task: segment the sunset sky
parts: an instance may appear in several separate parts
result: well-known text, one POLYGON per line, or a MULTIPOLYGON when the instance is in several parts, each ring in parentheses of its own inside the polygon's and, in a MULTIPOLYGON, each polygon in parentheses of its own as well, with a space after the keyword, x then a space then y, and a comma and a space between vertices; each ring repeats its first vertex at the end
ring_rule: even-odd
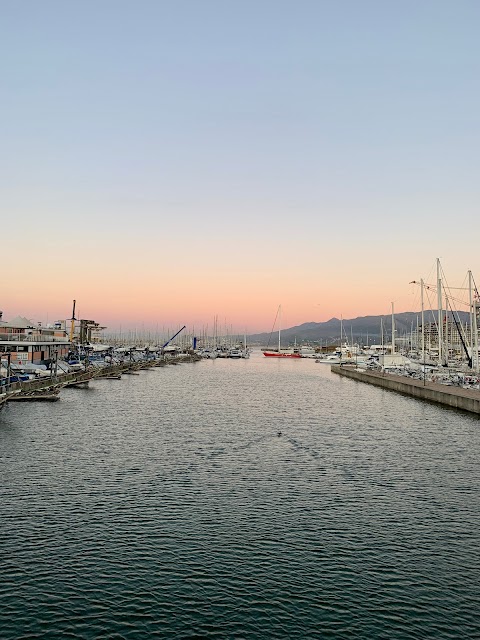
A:
POLYGON ((480 283, 479 255, 480 149, 480 2, 461 0, 236 0, 42 0, 0 1, 0 135, 1 237, 0 306, 6 318, 21 315, 44 321, 69 317, 74 297, 81 316, 115 327, 212 323, 214 315, 243 330, 270 330, 278 304, 284 305, 284 325, 389 312, 391 300, 399 311, 418 309, 418 291, 408 282, 430 275, 436 257, 440 257, 451 284, 461 283, 470 268, 480 283))

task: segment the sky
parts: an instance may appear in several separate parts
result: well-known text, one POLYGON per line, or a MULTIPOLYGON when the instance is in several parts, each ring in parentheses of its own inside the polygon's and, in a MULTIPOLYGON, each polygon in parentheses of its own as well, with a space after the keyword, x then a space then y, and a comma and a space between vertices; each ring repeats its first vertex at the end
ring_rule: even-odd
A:
POLYGON ((80 315, 111 327, 212 324, 215 315, 235 327, 252 331, 269 330, 280 303, 285 327, 307 322, 388 313, 393 300, 398 311, 415 310, 419 296, 409 281, 426 278, 438 256, 451 283, 462 282, 468 268, 478 275, 480 114, 480 3, 475 0, 337 0, 55 0, 0 0, 0 207, 1 239, 0 306, 6 319, 18 314, 43 321, 70 317, 74 297, 80 315))

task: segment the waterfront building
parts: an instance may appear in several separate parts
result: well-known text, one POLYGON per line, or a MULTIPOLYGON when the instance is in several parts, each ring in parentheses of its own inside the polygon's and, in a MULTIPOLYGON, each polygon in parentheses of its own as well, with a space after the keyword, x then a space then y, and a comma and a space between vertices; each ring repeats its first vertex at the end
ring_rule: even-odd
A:
POLYGON ((68 354, 70 343, 65 331, 54 326, 44 326, 24 317, 18 316, 9 321, 4 321, 0 311, 0 358, 10 354, 12 364, 22 365, 28 363, 48 365, 57 358, 62 358, 68 354))
MULTIPOLYGON (((464 348, 462 342, 462 338, 470 354, 472 342, 472 333, 469 323, 456 323, 454 320, 445 318, 443 324, 443 333, 442 333, 445 352, 454 357, 464 357, 464 348)), ((439 335, 437 323, 433 322, 429 323, 425 323, 424 331, 425 347, 428 352, 438 352, 439 342, 439 335)), ((420 325, 416 340, 417 346, 421 345, 422 337, 422 328, 420 325)), ((477 338, 480 342, 480 330, 477 328, 477 338)))
MULTIPOLYGON (((96 321, 84 319, 74 320, 73 342, 76 342, 82 344, 95 344, 103 342, 105 339, 102 332, 108 327, 102 326, 96 321)), ((71 320, 59 320, 54 323, 55 327, 64 331, 68 335, 70 334, 71 326, 71 320)))

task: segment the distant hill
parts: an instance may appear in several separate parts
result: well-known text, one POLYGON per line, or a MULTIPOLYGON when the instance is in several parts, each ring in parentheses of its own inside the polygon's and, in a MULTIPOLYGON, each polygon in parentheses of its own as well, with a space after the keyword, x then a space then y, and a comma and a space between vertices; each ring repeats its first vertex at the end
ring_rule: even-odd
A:
MULTIPOLYGON (((340 319, 332 318, 324 323, 309 322, 282 330, 281 337, 283 345, 292 344, 295 340, 299 343, 308 342, 321 344, 340 344, 340 319)), ((368 339, 369 344, 381 342, 381 324, 383 320, 384 334, 384 341, 391 340, 391 316, 386 316, 367 316, 343 320, 343 329, 344 333, 342 341, 346 339, 350 340, 352 333, 354 341, 366 344, 368 339)), ((395 314, 396 333, 399 337, 410 333, 412 329, 416 331, 417 321, 421 325, 421 314, 417 312, 405 312, 395 314)), ((266 346, 270 338, 270 347, 278 342, 278 333, 274 332, 270 337, 270 333, 261 333, 248 336, 249 342, 266 346)), ((425 311, 425 323, 433 322, 436 317, 437 311, 425 311)), ((468 319, 468 312, 459 312, 460 321, 464 324, 468 319)))

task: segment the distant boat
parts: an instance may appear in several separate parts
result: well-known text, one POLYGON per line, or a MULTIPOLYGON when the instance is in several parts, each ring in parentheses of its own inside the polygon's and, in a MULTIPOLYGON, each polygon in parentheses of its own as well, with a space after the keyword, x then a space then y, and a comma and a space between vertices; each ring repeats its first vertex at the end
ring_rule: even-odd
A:
MULTIPOLYGON (((302 356, 297 348, 289 349, 281 349, 281 306, 280 304, 277 311, 278 323, 279 326, 278 331, 278 349, 266 350, 262 354, 267 357, 288 358, 301 358, 302 356)), ((273 328, 272 331, 273 334, 273 328)))
POLYGON ((278 351, 272 350, 270 351, 264 351, 263 354, 264 356, 268 357, 295 358, 302 358, 302 357, 299 353, 294 351, 295 350, 284 350, 278 351))
POLYGON ((317 358, 318 356, 314 348, 306 345, 300 347, 300 353, 302 358, 317 358))

